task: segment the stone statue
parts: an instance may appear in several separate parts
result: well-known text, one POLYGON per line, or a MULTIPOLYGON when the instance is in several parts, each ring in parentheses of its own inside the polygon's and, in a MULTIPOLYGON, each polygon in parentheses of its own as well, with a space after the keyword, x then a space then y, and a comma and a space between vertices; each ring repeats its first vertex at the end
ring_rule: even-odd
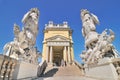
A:
POLYGON ((32 63, 37 63, 37 59, 39 54, 37 50, 34 46, 36 42, 36 38, 38 33, 38 26, 39 14, 39 10, 37 8, 33 8, 25 14, 22 20, 22 21, 24 25, 22 29, 22 31, 20 31, 20 29, 18 25, 16 24, 14 24, 14 30, 13 28, 14 34, 15 36, 14 41, 12 41, 8 43, 4 46, 4 55, 5 55, 9 56, 18 60, 22 60, 32 63))
POLYGON ((85 44, 86 50, 84 50, 80 56, 83 60, 84 63, 88 64, 92 64, 97 63, 99 59, 106 57, 113 58, 111 57, 115 58, 118 57, 118 53, 116 53, 116 50, 112 43, 112 41, 113 41, 115 37, 114 33, 111 29, 107 30, 106 28, 101 34, 98 34, 96 31, 96 24, 99 24, 99 20, 98 20, 97 16, 96 16, 88 11, 89 10, 84 9, 82 10, 81 11, 81 17, 83 26, 82 28, 82 32, 83 36, 85 39, 85 44), (109 34, 108 33, 109 30, 109 34))
POLYGON ((111 44, 114 39, 114 34, 112 30, 108 30, 110 31, 110 35, 107 34, 107 30, 105 30, 105 32, 104 30, 100 36, 99 34, 98 40, 95 47, 94 48, 91 53, 89 59, 88 57, 88 61, 89 63, 90 59, 94 62, 96 60, 100 58, 106 57, 104 56, 106 55, 110 57, 114 57, 115 56, 113 52, 112 53, 113 45, 111 44), (108 55, 108 53, 109 53, 109 54, 108 55))
POLYGON ((89 44, 98 40, 98 33, 96 31, 96 26, 94 25, 99 24, 99 20, 98 19, 96 15, 95 17, 95 15, 90 13, 88 10, 84 9, 82 10, 81 11, 81 17, 83 25, 82 30, 83 37, 85 37, 85 43, 86 47, 89 46, 91 46, 91 44, 89 44))
POLYGON ((29 45, 33 46, 34 45, 36 41, 36 37, 38 33, 38 21, 39 17, 37 16, 39 16, 39 12, 37 8, 35 8, 31 9, 28 13, 25 14, 22 20, 23 24, 25 25, 24 28, 28 42, 31 43, 29 45))

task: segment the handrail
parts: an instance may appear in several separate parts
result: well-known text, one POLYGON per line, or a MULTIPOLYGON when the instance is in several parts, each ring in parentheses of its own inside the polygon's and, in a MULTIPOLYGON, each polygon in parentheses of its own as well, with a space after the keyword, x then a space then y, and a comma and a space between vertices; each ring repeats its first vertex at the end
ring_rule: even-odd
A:
POLYGON ((83 66, 76 60, 74 60, 74 63, 81 69, 83 69, 83 66))
POLYGON ((82 75, 85 75, 84 66, 78 62, 79 61, 74 60, 74 63, 77 67, 78 65, 78 68, 82 71, 82 75))
POLYGON ((41 76, 44 72, 47 66, 47 64, 46 60, 45 60, 41 62, 38 67, 37 76, 40 77, 41 77, 41 76))

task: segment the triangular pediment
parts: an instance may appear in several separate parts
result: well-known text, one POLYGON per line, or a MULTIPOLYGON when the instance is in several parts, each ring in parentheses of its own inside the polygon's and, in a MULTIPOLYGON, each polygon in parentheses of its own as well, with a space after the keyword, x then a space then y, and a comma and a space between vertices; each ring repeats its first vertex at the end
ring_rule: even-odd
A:
POLYGON ((57 35, 46 39, 46 41, 70 41, 70 39, 60 35, 57 35))

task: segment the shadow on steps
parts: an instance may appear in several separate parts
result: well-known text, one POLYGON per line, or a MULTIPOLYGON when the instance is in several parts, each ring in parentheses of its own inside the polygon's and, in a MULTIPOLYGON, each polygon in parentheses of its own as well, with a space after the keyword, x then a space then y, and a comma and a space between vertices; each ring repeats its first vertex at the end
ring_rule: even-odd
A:
POLYGON ((58 70, 58 68, 54 68, 48 71, 44 74, 43 73, 42 77, 53 77, 56 73, 58 70))

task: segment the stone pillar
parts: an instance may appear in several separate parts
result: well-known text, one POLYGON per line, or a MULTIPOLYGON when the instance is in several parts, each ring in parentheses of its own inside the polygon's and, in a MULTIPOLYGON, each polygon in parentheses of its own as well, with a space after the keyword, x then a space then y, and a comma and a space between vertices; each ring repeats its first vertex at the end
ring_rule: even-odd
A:
POLYGON ((71 59, 70 52, 70 47, 68 45, 68 62, 71 63, 71 59))
POLYGON ((66 46, 64 46, 64 61, 67 61, 66 50, 66 46))
POLYGON ((46 62, 50 61, 48 59, 50 58, 48 57, 49 55, 48 56, 49 47, 48 45, 46 48, 46 62))
POLYGON ((52 63, 53 54, 53 50, 51 45, 50 47, 50 63, 52 63))

